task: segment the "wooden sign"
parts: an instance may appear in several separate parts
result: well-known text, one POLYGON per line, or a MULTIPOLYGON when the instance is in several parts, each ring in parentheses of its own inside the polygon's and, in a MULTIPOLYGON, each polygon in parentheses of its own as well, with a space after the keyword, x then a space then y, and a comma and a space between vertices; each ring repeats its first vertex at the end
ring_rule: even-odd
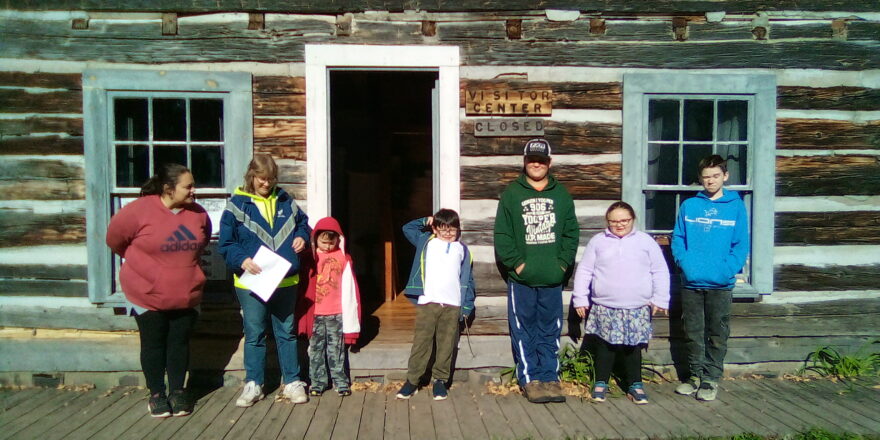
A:
POLYGON ((544 135, 544 120, 536 118, 493 118, 491 119, 480 119, 474 121, 474 135, 477 137, 503 137, 526 136, 540 136, 544 135))
POLYGON ((493 116, 510 115, 549 116, 552 112, 552 90, 519 90, 503 88, 495 89, 474 89, 466 89, 466 115, 473 116, 493 116))

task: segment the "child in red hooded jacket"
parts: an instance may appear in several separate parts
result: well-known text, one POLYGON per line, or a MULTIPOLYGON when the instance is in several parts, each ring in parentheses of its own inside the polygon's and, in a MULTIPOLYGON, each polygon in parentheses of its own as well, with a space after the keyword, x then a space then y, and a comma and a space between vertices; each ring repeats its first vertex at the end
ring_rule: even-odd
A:
POLYGON ((327 389, 331 378, 339 396, 351 395, 350 381, 345 371, 345 354, 346 344, 355 344, 360 332, 360 297, 351 257, 345 250, 345 241, 338 221, 330 216, 318 221, 313 229, 312 238, 313 247, 310 257, 304 255, 302 269, 304 281, 300 287, 305 293, 298 305, 299 313, 298 325, 300 333, 309 336, 309 353, 310 395, 319 396, 327 389), (330 379, 327 374, 329 366, 330 379))

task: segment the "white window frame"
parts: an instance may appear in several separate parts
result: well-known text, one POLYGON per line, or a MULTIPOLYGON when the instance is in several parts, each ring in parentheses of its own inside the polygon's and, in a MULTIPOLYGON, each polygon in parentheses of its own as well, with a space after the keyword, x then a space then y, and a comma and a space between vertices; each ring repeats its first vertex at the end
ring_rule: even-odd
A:
POLYGON ((112 112, 110 95, 119 91, 144 93, 155 92, 179 92, 186 94, 198 92, 224 95, 224 174, 225 188, 217 189, 230 194, 239 182, 252 155, 253 135, 252 94, 252 78, 250 73, 230 72, 176 71, 154 70, 119 70, 101 69, 84 71, 82 78, 83 89, 84 151, 86 167, 86 208, 89 300, 95 303, 112 305, 125 303, 121 293, 112 291, 112 256, 104 241, 111 213, 111 190, 115 185, 110 116, 112 112))
POLYGON ((459 74, 460 56, 458 46, 403 46, 307 44, 305 48, 306 71, 307 165, 307 206, 311 223, 331 214, 331 194, 329 92, 329 71, 335 68, 358 68, 382 70, 410 70, 414 68, 437 71, 439 84, 437 114, 439 128, 436 132, 433 170, 434 210, 444 207, 460 212, 460 140, 459 103, 460 95, 459 74))
POLYGON ((731 95, 750 96, 754 102, 753 119, 754 124, 750 129, 752 139, 748 152, 750 158, 748 172, 753 190, 750 212, 751 224, 750 285, 737 287, 737 292, 744 295, 769 294, 773 292, 773 258, 775 213, 776 101, 776 79, 774 75, 760 73, 750 74, 736 73, 724 74, 669 71, 663 72, 629 73, 623 76, 623 186, 622 190, 623 200, 631 204, 636 211, 640 227, 644 229, 644 190, 647 178, 647 102, 650 95, 677 95, 688 98, 692 95, 731 95))

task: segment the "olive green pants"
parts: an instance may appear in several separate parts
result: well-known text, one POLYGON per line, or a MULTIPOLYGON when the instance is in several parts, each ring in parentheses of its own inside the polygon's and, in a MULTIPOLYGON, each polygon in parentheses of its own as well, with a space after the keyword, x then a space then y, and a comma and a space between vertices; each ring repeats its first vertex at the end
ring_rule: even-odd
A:
POLYGON ((408 364, 407 380, 414 385, 418 385, 419 380, 426 371, 434 348, 436 347, 435 360, 431 369, 433 379, 448 382, 451 377, 452 358, 457 339, 459 327, 460 307, 430 303, 417 306, 413 343, 408 364))

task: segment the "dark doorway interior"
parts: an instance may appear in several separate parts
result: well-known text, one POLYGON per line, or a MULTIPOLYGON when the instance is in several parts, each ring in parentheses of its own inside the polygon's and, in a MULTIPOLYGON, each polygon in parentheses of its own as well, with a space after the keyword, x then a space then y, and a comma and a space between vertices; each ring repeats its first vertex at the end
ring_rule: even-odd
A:
POLYGON ((432 92, 437 76, 436 72, 410 71, 330 71, 330 128, 331 212, 340 222, 347 237, 347 247, 353 256, 366 317, 392 294, 403 290, 415 249, 401 235, 401 226, 413 218, 431 215, 432 208, 432 92))

